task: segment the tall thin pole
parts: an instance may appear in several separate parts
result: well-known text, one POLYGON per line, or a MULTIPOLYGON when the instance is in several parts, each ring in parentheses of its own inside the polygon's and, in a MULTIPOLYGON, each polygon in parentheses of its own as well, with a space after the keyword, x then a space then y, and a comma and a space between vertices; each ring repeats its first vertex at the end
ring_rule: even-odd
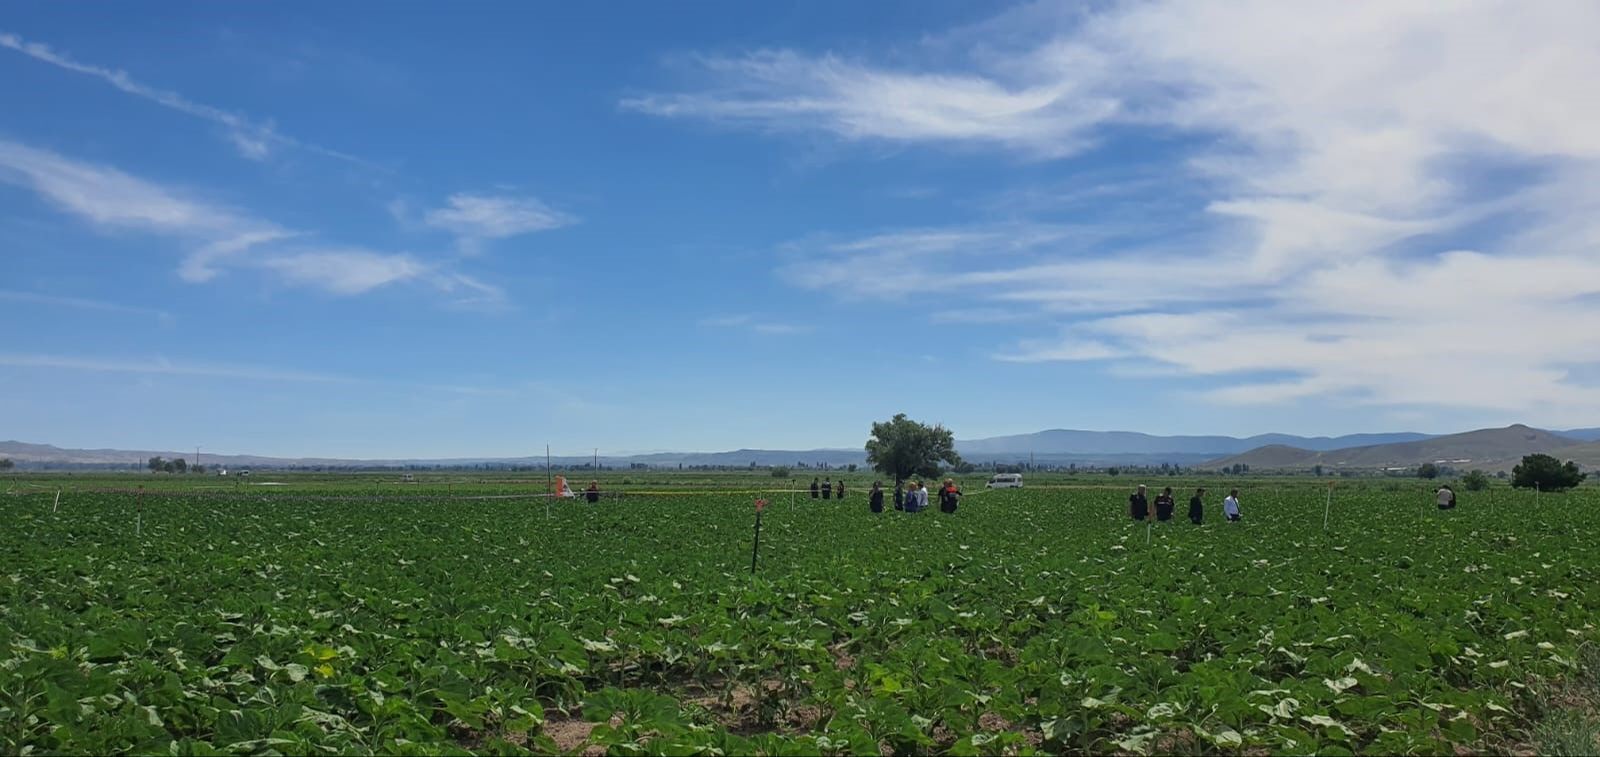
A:
POLYGON ((593 468, 596 472, 599 470, 598 463, 598 448, 594 448, 594 454, 593 468))
POLYGON ((1327 494, 1327 502, 1325 509, 1324 530, 1327 530, 1329 522, 1329 517, 1331 510, 1331 504, 1333 492, 1333 485, 1330 483, 1327 494))

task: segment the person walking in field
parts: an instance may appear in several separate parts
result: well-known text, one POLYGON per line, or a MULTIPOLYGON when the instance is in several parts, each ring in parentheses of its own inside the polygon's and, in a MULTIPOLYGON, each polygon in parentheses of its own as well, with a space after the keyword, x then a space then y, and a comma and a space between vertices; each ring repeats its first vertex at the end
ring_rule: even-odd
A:
POLYGON ((1129 499, 1130 515, 1133 520, 1138 521, 1148 520, 1149 516, 1149 509, 1145 485, 1139 484, 1135 493, 1131 495, 1129 499))
POLYGON ((837 482, 836 489, 836 498, 842 501, 845 497, 845 482, 841 478, 841 482, 837 482))
POLYGON ((597 503, 600 498, 600 492, 597 481, 591 481, 585 493, 585 498, 588 503, 597 503))
POLYGON ((1223 500, 1223 508, 1226 519, 1231 522, 1237 522, 1243 519, 1238 498, 1239 490, 1236 488, 1230 490, 1230 495, 1223 500))
POLYGON ((1194 525, 1201 525, 1203 522, 1203 510, 1204 512, 1203 498, 1206 490, 1203 488, 1197 488, 1194 495, 1189 502, 1189 518, 1194 525))
POLYGON ((818 478, 814 477, 814 479, 810 486, 811 497, 814 499, 820 498, 820 484, 818 478))
POLYGON ((952 514, 956 512, 962 494, 952 479, 946 478, 939 494, 940 499, 941 511, 948 514, 952 514))
POLYGON ((1175 501, 1172 491, 1172 487, 1164 487, 1161 494, 1156 497, 1155 504, 1155 516, 1158 521, 1169 521, 1172 519, 1175 507, 1175 501))
POLYGON ((831 498, 832 491, 833 487, 830 479, 825 479, 822 485, 821 491, 822 495, 822 499, 827 500, 831 498))
POLYGON ((918 507, 919 511, 928 509, 929 494, 925 485, 920 480, 917 484, 917 491, 918 507))
POLYGON ((875 481, 872 485, 869 494, 869 505, 870 511, 876 514, 884 512, 884 493, 881 487, 881 482, 875 481))
POLYGON ((905 508, 905 491, 903 482, 897 479, 894 490, 893 501, 894 508, 898 511, 903 511, 905 508))
POLYGON ((919 481, 911 481, 906 492, 905 512, 912 513, 920 512, 926 506, 926 491, 919 481))
POLYGON ((1454 509, 1456 505, 1456 499, 1455 494, 1451 488, 1447 485, 1443 485, 1436 491, 1436 501, 1438 509, 1443 510, 1454 509))

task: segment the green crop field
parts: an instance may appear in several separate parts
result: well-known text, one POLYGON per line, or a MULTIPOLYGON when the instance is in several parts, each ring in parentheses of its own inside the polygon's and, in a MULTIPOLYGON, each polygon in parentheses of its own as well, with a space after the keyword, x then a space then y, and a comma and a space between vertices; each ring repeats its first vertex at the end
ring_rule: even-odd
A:
POLYGON ((431 475, 405 486, 393 476, 255 476, 284 486, 143 477, 20 478, 0 501, 0 753, 769 753, 1438 753, 1523 750, 1559 692, 1593 673, 1600 612, 1600 491, 1462 493, 1458 511, 1438 513, 1420 482, 1340 484, 1324 531, 1325 486, 1308 481, 1247 482, 1243 524, 1221 522, 1222 480, 1212 479, 1205 526, 1182 519, 1190 481, 1181 479, 1178 520, 1149 529, 1126 518, 1124 481, 1104 478, 969 495, 956 515, 867 512, 864 475, 851 476, 850 500, 819 502, 775 493, 763 517, 759 570, 750 574, 755 497, 788 485, 764 477, 609 473, 604 484, 633 493, 599 505, 506 496, 542 491, 543 478, 431 475))

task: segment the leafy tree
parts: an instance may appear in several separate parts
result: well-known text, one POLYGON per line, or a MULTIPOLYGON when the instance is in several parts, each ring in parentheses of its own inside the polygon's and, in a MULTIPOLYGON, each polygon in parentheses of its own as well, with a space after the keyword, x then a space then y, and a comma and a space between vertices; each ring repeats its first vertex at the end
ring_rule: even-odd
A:
POLYGON ((176 467, 175 462, 171 460, 167 460, 162 465, 161 471, 168 473, 176 473, 176 467))
POLYGON ((1542 492, 1560 491, 1578 486, 1585 479, 1587 474, 1581 473, 1576 463, 1568 460, 1564 465, 1554 457, 1544 454, 1532 454, 1523 457, 1522 462, 1512 469, 1512 486, 1516 488, 1534 488, 1542 492))
POLYGON ((975 465, 966 461, 964 461, 954 467, 955 472, 962 475, 972 474, 976 469, 975 465))
POLYGON ((187 472, 188 465, 186 460, 183 458, 178 458, 171 461, 174 471, 181 474, 187 472))
POLYGON ((857 464, 852 463, 847 465, 847 471, 852 473, 856 472, 858 468, 857 464))
POLYGON ((160 456, 150 457, 147 466, 152 472, 161 472, 166 469, 166 462, 160 456))
POLYGON ((15 464, 13 461, 8 458, 0 458, 0 470, 8 470, 13 468, 15 464))
POLYGON ((1119 468, 1115 467, 1109 467, 1107 470, 1108 475, 1113 476, 1118 476, 1121 472, 1119 468))
POLYGON ((772 467, 770 473, 773 478, 788 478, 791 474, 790 468, 783 466, 772 467))
POLYGON ((911 420, 902 412, 886 422, 872 424, 871 436, 865 445, 868 462, 878 471, 898 482, 914 475, 934 477, 939 476, 941 462, 954 466, 963 462, 954 447, 953 432, 938 425, 928 426, 911 420))
POLYGON ((199 474, 203 474, 207 471, 203 464, 197 464, 189 468, 191 473, 199 474))
POLYGON ((1320 478, 1323 474, 1323 467, 1321 464, 1313 465, 1313 475, 1320 478))
POLYGON ((1475 469, 1469 472, 1462 477, 1463 484, 1468 491, 1481 491, 1487 489, 1491 480, 1484 471, 1475 469))
POLYGON ((1435 479, 1439 474, 1439 470, 1435 463, 1422 463, 1417 470, 1417 477, 1425 479, 1435 479))

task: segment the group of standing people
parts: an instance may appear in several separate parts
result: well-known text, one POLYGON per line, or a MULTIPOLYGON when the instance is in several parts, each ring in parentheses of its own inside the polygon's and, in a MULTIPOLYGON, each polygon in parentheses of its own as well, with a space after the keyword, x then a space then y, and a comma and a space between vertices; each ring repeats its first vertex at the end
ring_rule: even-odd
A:
MULTIPOLYGON (((893 496, 893 506, 895 510, 914 513, 927 509, 929 498, 928 489, 919 480, 914 480, 907 484, 897 480, 893 496)), ((952 479, 946 479, 938 489, 938 500, 941 512, 949 514, 957 511, 962 492, 952 479)), ((884 509, 884 491, 880 481, 874 481, 869 494, 869 506, 872 513, 882 513, 884 509)))
POLYGON ((812 499, 831 499, 836 492, 838 499, 844 499, 846 494, 845 482, 841 479, 836 486, 831 482, 831 478, 820 482, 815 476, 810 486, 810 491, 812 499))
MULTIPOLYGON (((1162 521, 1169 521, 1174 517, 1175 503, 1172 487, 1165 487, 1160 495, 1156 497, 1153 510, 1147 496, 1147 487, 1141 483, 1129 498, 1130 516, 1135 521, 1155 520, 1162 521)), ((1196 525, 1202 524, 1204 519, 1204 496, 1207 490, 1199 487, 1189 501, 1189 519, 1196 525)), ((1224 515, 1229 522, 1237 522, 1242 520, 1239 501, 1239 490, 1235 487, 1223 501, 1224 515)))

